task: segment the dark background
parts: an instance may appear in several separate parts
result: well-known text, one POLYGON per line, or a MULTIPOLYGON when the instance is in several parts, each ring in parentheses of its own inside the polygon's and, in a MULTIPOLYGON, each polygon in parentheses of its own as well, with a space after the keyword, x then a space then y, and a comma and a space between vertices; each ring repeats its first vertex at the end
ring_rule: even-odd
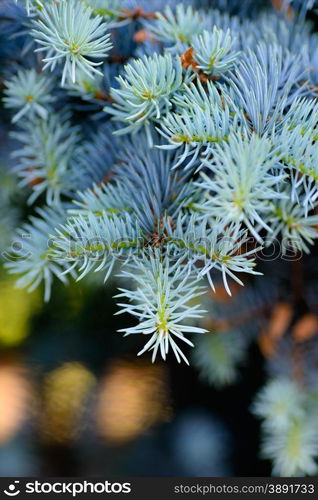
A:
POLYGON ((166 364, 159 361, 152 366, 148 353, 137 359, 136 354, 144 343, 140 336, 123 338, 116 330, 132 323, 129 316, 115 316, 114 283, 103 286, 88 282, 72 285, 67 288, 60 284, 54 285, 51 303, 43 305, 40 291, 30 295, 23 291, 13 289, 13 279, 3 275, 0 286, 0 300, 2 304, 0 338, 2 345, 0 359, 0 475, 78 476, 83 475, 220 476, 270 476, 270 463, 259 459, 259 424, 248 412, 254 394, 263 382, 263 360, 256 346, 252 346, 238 383, 228 389, 216 390, 200 380, 199 374, 194 368, 178 364, 171 355, 166 364))

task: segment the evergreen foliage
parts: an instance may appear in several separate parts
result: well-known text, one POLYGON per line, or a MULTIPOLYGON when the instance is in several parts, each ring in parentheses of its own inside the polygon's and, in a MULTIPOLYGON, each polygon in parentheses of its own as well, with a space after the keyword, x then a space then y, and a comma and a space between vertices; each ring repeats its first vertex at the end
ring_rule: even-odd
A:
POLYGON ((262 420, 263 437, 262 454, 273 462, 273 475, 316 474, 318 453, 317 380, 318 370, 318 324, 306 323, 306 316, 318 314, 310 292, 302 280, 302 267, 309 266, 312 281, 318 278, 315 256, 318 220, 318 61, 317 38, 312 21, 318 8, 315 1, 284 1, 188 0, 183 3, 143 2, 136 8, 127 0, 30 0, 17 2, 6 0, 1 3, 0 72, 3 85, 3 112, 12 119, 10 127, 12 159, 1 175, 0 207, 6 216, 0 226, 2 242, 10 239, 18 216, 6 192, 6 179, 13 175, 27 197, 29 220, 22 223, 3 257, 8 272, 20 275, 16 285, 32 290, 44 284, 44 300, 49 300, 53 278, 67 283, 69 275, 79 280, 91 272, 102 272, 105 282, 112 273, 120 282, 117 298, 120 313, 130 313, 133 322, 122 333, 146 335, 146 342, 138 354, 152 351, 152 361, 173 352, 178 362, 188 362, 188 346, 195 346, 192 361, 207 382, 220 387, 235 382, 251 342, 257 341, 266 360, 269 379, 252 406, 252 412, 262 420), (304 371, 295 370, 293 352, 300 350, 304 371), (310 342, 310 350, 299 348, 310 342))

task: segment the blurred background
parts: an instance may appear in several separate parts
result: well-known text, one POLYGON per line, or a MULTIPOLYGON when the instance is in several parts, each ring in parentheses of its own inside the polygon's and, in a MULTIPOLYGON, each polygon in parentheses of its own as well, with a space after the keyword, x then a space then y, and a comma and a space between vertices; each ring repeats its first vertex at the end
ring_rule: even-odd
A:
POLYGON ((259 476, 271 474, 267 462, 258 459, 258 424, 248 411, 254 393, 263 382, 260 367, 262 360, 257 348, 253 346, 246 365, 242 368, 240 380, 233 386, 219 391, 202 382, 195 368, 177 364, 171 356, 166 363, 151 364, 149 357, 136 358, 141 339, 134 336, 124 339, 116 330, 127 325, 131 318, 114 316, 116 309, 112 296, 114 289, 110 283, 107 287, 99 287, 88 281, 67 287, 56 283, 50 304, 43 305, 41 291, 29 294, 24 290, 15 290, 13 279, 2 272, 0 283, 0 476, 76 476, 80 475, 197 476, 259 476))

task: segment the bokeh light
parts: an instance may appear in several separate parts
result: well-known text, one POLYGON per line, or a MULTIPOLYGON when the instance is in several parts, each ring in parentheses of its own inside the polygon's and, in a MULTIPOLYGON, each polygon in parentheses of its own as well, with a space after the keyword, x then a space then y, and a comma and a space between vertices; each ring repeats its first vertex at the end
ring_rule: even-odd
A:
POLYGON ((31 415, 35 408, 35 404, 34 390, 26 368, 22 365, 15 361, 7 360, 0 360, 0 444, 4 444, 14 437, 31 415))
POLYGON ((45 377, 43 387, 43 401, 42 424, 43 437, 45 441, 60 443, 66 443, 74 441, 79 435, 82 429, 83 423, 82 417, 85 410, 85 403, 89 394, 95 385, 96 381, 95 376, 82 364, 78 362, 67 362, 50 372, 45 377))
POLYGON ((104 437, 111 444, 122 444, 142 434, 155 424, 169 420, 171 412, 167 387, 166 372, 164 365, 154 365, 140 360, 125 361, 120 360, 112 363, 101 381, 96 411, 97 427, 100 435, 104 437))
POLYGON ((29 332, 29 322, 32 315, 41 304, 41 298, 40 300, 41 291, 37 289, 34 293, 29 293, 24 289, 20 289, 14 288, 15 278, 11 277, 7 277, 6 279, 2 279, 0 283, 0 301, 1 305, 0 310, 0 344, 11 347, 20 344, 27 336, 29 332))

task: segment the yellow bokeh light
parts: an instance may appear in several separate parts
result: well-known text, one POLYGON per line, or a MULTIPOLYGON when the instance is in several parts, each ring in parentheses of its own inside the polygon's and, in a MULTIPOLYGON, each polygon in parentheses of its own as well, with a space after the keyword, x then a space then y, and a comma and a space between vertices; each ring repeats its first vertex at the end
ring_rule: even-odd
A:
POLYGON ((68 362, 47 374, 44 381, 43 392, 43 400, 42 427, 44 439, 50 441, 61 443, 73 441, 77 437, 81 430, 83 423, 81 418, 85 409, 85 405, 88 395, 95 384, 95 377, 84 365, 78 362, 68 362))
POLYGON ((108 371, 102 380, 99 392, 96 413, 97 427, 100 435, 104 437, 110 444, 121 444, 130 440, 145 432, 150 427, 157 423, 166 421, 170 418, 171 412, 167 390, 165 366, 159 364, 155 365, 139 360, 134 361, 117 361, 112 363, 108 371))
POLYGON ((22 342, 27 336, 29 332, 29 323, 32 316, 41 303, 40 295, 40 291, 38 290, 30 294, 24 289, 15 289, 15 280, 12 276, 1 279, 0 286, 0 343, 5 346, 10 347, 15 346, 22 342))

